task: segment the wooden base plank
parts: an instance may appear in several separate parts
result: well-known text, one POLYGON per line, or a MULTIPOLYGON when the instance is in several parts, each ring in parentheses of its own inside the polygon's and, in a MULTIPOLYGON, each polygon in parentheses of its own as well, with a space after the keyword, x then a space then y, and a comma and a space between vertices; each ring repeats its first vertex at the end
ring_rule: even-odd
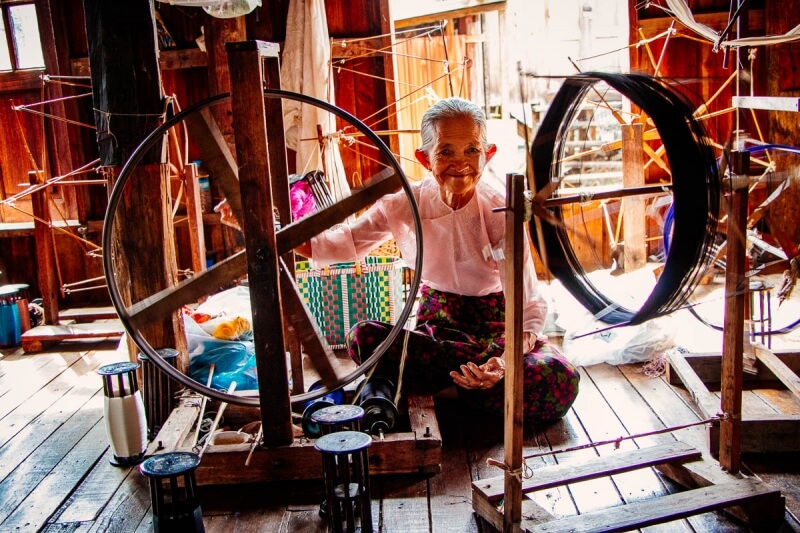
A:
POLYGON ((60 321, 72 321, 80 323, 85 322, 92 322, 98 320, 117 319, 118 315, 114 306, 103 306, 101 307, 86 307, 66 309, 59 311, 59 317, 60 321))
MULTIPOLYGON (((579 464, 567 464, 552 466, 535 470, 532 478, 524 481, 522 488, 524 494, 565 484, 564 480, 575 483, 665 463, 681 463, 701 459, 701 453, 692 447, 681 442, 628 451, 596 459, 591 462, 579 464)), ((503 498, 503 476, 474 482, 473 485, 473 498, 477 491, 481 497, 493 502, 503 498)))
MULTIPOLYGON (((800 414, 776 414, 747 412, 746 405, 742 412, 740 449, 741 453, 800 452, 800 414)), ((709 390, 704 380, 695 372, 694 363, 699 362, 706 378, 719 375, 710 373, 710 366, 714 364, 720 365, 721 355, 713 356, 706 354, 694 357, 685 354, 671 354, 668 358, 669 380, 678 379, 691 395, 693 401, 703 416, 707 418, 717 415, 721 409, 719 398, 709 390)), ((795 363, 795 352, 788 352, 781 356, 773 354, 764 348, 758 348, 757 353, 764 372, 768 374, 772 380, 778 380, 782 386, 793 386, 800 393, 800 383, 792 368, 795 363)), ((708 446, 713 457, 718 455, 720 439, 720 427, 718 423, 708 426, 708 446)))
MULTIPOLYGON (((244 466, 251 449, 251 444, 209 445, 203 455, 203 460, 194 474, 199 485, 235 484, 265 481, 283 481, 322 478, 322 465, 321 456, 315 448, 312 440, 296 437, 290 445, 269 448, 261 446, 253 451, 249 465, 244 466)), ((369 450, 369 474, 438 473, 441 467, 441 436, 436 418, 432 399, 410 395, 409 400, 409 418, 412 422, 412 431, 390 433, 379 439, 374 438, 369 450)), ((193 451, 193 428, 199 412, 199 399, 186 399, 171 413, 161 430, 148 448, 147 455, 178 451, 193 451)))
POLYGON ((119 319, 105 322, 97 322, 82 324, 58 325, 43 325, 32 328, 21 335, 22 349, 27 353, 34 353, 42 350, 47 346, 59 341, 83 339, 112 338, 120 338, 125 331, 119 319))
POLYGON ((779 492, 754 479, 743 479, 735 482, 696 489, 600 511, 564 518, 548 523, 523 523, 522 528, 526 531, 546 532, 550 531, 584 533, 606 533, 624 531, 672 521, 705 512, 741 505, 759 509, 760 525, 778 525, 784 516, 784 508, 783 499, 779 492))

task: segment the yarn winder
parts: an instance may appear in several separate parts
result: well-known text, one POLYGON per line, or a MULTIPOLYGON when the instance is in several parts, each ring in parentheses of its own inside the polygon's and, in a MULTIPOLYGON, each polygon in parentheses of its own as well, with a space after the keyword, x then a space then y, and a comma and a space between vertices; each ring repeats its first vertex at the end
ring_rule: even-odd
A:
MULTIPOLYGON (((225 95, 186 109, 152 133, 129 159, 111 195, 104 234, 104 246, 113 250, 113 227, 123 188, 138 162, 151 144, 173 125, 184 120, 201 133, 198 142, 204 149, 204 163, 220 182, 244 233, 247 249, 172 287, 139 302, 123 302, 109 253, 104 255, 111 297, 130 336, 153 363, 179 383, 214 400, 231 405, 225 413, 229 420, 249 421, 260 416, 264 445, 251 450, 251 444, 209 446, 196 473, 198 484, 217 484, 321 477, 321 460, 310 441, 294 438, 291 406, 318 398, 359 378, 377 361, 382 349, 353 371, 344 374, 301 299, 293 278, 293 249, 323 229, 341 221, 388 193, 408 188, 398 164, 377 135, 347 113, 331 105, 303 95, 279 90, 277 45, 254 41, 227 44, 233 91, 230 99, 236 124, 237 169, 224 141, 215 133, 209 105, 226 101, 225 95), (172 313, 247 273, 249 284, 259 395, 226 394, 192 380, 163 361, 140 331, 142 326, 172 313), (283 130, 282 100, 294 100, 320 108, 353 125, 381 152, 382 159, 392 172, 369 181, 350 197, 276 230, 271 217, 263 214, 276 212, 281 221, 291 220, 288 204, 288 177, 283 130), (299 344, 321 380, 322 386, 305 393, 299 344), (290 351, 292 391, 290 397, 286 345, 290 351)), ((441 442, 431 397, 408 396, 409 430, 388 434, 370 447, 372 473, 431 472, 440 469, 441 442)), ((192 430, 198 416, 199 400, 185 397, 171 414, 152 443, 147 454, 187 451, 193 447, 192 430)), ((391 343, 410 315, 413 301, 409 299, 385 345, 391 343)), ((417 293, 418 273, 412 284, 412 293, 417 293)))

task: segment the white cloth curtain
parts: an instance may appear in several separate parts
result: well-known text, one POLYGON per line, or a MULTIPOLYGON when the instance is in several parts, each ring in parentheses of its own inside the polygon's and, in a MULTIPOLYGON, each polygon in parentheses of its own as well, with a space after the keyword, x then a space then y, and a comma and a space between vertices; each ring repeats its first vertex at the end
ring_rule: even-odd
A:
MULTIPOLYGON (((282 89, 307 95, 335 104, 330 57, 330 47, 324 0, 291 0, 289 5, 286 36, 281 65, 281 85, 282 89)), ((326 170, 326 177, 335 202, 351 194, 343 168, 336 136, 328 136, 336 131, 335 116, 314 106, 294 101, 284 101, 284 118, 287 146, 296 151, 296 172, 303 174, 313 170, 326 170), (325 137, 324 164, 317 137, 317 125, 321 126, 322 132, 325 137)))

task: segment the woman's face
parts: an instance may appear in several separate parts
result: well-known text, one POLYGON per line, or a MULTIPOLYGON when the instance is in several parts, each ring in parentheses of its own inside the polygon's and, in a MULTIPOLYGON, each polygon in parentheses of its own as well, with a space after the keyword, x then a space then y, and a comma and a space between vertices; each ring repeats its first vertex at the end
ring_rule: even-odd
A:
POLYGON ((432 174, 438 183, 444 197, 458 197, 471 198, 486 163, 492 158, 496 151, 496 145, 490 145, 486 148, 482 146, 479 125, 470 117, 463 116, 440 121, 434 125, 434 140, 428 151, 417 150, 416 157, 432 174))

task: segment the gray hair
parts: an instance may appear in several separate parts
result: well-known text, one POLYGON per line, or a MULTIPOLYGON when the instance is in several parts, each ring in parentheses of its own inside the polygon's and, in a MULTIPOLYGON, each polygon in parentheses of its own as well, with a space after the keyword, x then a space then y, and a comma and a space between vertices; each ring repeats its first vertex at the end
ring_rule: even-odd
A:
POLYGON ((468 117, 474 120, 479 127, 480 137, 481 142, 484 148, 488 146, 486 118, 482 109, 475 104, 467 100, 459 98, 447 98, 439 101, 427 110, 423 116, 421 121, 420 132, 422 139, 422 144, 419 149, 423 151, 428 152, 434 141, 435 125, 444 120, 462 117, 468 117))

